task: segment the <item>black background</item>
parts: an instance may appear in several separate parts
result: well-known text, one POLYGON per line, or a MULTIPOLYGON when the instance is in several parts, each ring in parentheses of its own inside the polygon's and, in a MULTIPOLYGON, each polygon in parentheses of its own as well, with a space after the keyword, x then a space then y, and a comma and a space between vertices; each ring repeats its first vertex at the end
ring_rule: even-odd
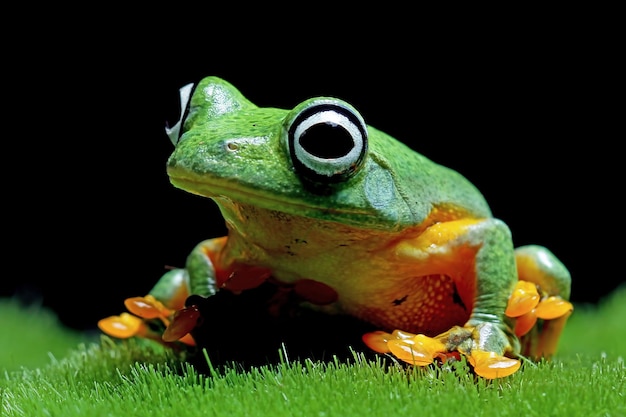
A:
POLYGON ((168 265, 182 266, 189 250, 201 240, 225 233, 217 208, 209 200, 187 194, 169 185, 164 166, 172 147, 164 132, 165 122, 177 120, 179 86, 216 74, 235 84, 256 105, 289 108, 310 96, 329 95, 345 99, 360 110, 367 123, 389 133, 435 161, 458 170, 478 186, 492 206, 493 213, 510 225, 516 245, 534 243, 548 246, 569 268, 573 276, 572 299, 580 303, 595 303, 624 281, 621 250, 623 233, 621 153, 623 111, 618 111, 620 70, 611 28, 574 23, 557 26, 551 19, 460 27, 442 18, 437 25, 421 27, 374 14, 350 28, 344 20, 289 27, 235 14, 202 14, 187 10, 171 10, 163 21, 151 21, 140 13, 128 19, 116 14, 99 18, 88 13, 68 27, 57 21, 12 45, 5 56, 4 135, 4 243, 0 295, 41 303, 53 309, 67 326, 91 330, 99 318, 122 311, 124 297, 145 294, 168 265))

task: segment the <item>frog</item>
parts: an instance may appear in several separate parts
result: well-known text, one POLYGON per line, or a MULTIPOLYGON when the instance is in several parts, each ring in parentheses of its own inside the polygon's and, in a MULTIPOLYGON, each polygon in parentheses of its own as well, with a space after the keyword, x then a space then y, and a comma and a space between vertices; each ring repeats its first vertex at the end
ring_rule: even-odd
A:
POLYGON ((180 120, 164 129, 175 148, 165 163, 170 184, 183 191, 215 201, 228 233, 199 242, 191 251, 184 266, 166 271, 147 294, 125 299, 126 312, 101 319, 97 325, 107 335, 118 338, 142 337, 168 344, 179 343, 194 347, 203 318, 200 303, 225 292, 237 298, 271 281, 277 292, 266 308, 278 311, 287 294, 295 295, 299 306, 325 315, 354 317, 374 327, 362 335, 363 348, 419 368, 464 357, 476 374, 487 379, 502 378, 516 373, 525 359, 551 358, 556 353, 560 335, 572 311, 570 270, 547 248, 539 245, 514 246, 511 231, 505 222, 495 217, 483 194, 463 175, 432 160, 368 123, 354 106, 343 99, 321 95, 304 100, 291 109, 257 106, 228 81, 212 75, 180 88, 180 120))

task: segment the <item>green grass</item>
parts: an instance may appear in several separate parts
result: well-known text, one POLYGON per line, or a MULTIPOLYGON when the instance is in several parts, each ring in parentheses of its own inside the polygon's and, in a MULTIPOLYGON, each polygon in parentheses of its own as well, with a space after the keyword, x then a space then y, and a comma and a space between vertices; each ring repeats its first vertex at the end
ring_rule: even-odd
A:
POLYGON ((309 361, 303 364, 284 361, 280 364, 243 371, 233 367, 207 376, 199 375, 191 366, 177 362, 171 353, 153 344, 133 340, 120 343, 105 337, 96 340, 64 329, 45 311, 20 308, 11 302, 0 302, 0 323, 3 329, 0 350, 0 415, 5 416, 231 416, 455 416, 626 416, 626 285, 608 297, 599 307, 578 305, 562 336, 559 353, 552 361, 526 365, 517 373, 501 380, 487 381, 472 377, 463 361, 443 369, 425 368, 407 373, 395 368, 385 369, 381 361, 367 361, 357 356, 348 363, 333 362, 326 364, 309 361))
POLYGON ((94 338, 63 328, 53 313, 35 304, 26 306, 14 299, 6 299, 0 298, 0 372, 16 370, 24 366, 32 368, 44 366, 54 358, 64 357, 81 342, 87 341, 94 338))

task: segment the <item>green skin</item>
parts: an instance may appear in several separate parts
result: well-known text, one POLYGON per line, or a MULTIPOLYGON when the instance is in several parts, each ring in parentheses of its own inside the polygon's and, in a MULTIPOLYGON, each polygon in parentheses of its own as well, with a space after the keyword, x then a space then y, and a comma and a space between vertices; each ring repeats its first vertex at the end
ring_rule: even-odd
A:
MULTIPOLYGON (((317 167, 299 168, 290 152, 289 131, 300 116, 321 103, 339 106, 354 115, 356 125, 363 119, 351 105, 334 98, 315 98, 304 101, 291 110, 258 107, 241 95, 232 85, 216 77, 207 77, 197 85, 191 97, 187 117, 167 132, 176 147, 166 166, 172 184, 188 192, 211 198, 219 205, 229 230, 228 244, 221 251, 225 263, 234 262, 268 267, 281 282, 292 283, 303 277, 317 280, 337 290, 340 299, 329 305, 313 307, 333 313, 360 314, 364 305, 377 304, 376 294, 392 287, 402 287, 407 278, 399 273, 386 284, 380 279, 381 271, 402 270, 412 265, 426 265, 442 251, 466 246, 475 247, 475 290, 466 304, 474 306, 465 326, 452 332, 451 336, 468 335, 448 344, 449 348, 468 351, 476 348, 501 354, 518 352, 518 343, 505 322, 503 313, 509 296, 518 278, 514 249, 509 229, 502 221, 495 219, 481 193, 459 173, 434 163, 381 131, 364 124, 367 135, 367 151, 351 165, 357 168, 331 178, 329 173, 346 169, 330 158, 326 162, 329 171, 317 172, 317 167), (434 208, 454 211, 458 219, 481 219, 477 223, 454 232, 445 244, 421 246, 417 242, 421 233, 430 226, 429 219, 434 208), (268 219, 280 217, 301 234, 312 228, 322 235, 308 234, 310 252, 302 251, 294 264, 293 251, 286 255, 284 248, 293 245, 295 233, 283 232, 282 224, 268 225, 268 219), (346 256, 355 257, 354 270, 343 272, 346 256), (320 243, 323 238, 332 244, 320 243)), ((210 296, 219 290, 213 265, 206 255, 207 241, 198 245, 188 258, 186 268, 168 272, 150 293, 165 302, 177 286, 186 284, 194 295, 210 296)), ((569 297, 570 277, 564 266, 545 247, 527 246, 516 249, 536 258, 544 273, 538 283, 565 298, 569 297)), ((387 327, 395 325, 392 316, 381 318, 380 324, 387 327)), ((364 318, 377 323, 371 315, 364 318)))

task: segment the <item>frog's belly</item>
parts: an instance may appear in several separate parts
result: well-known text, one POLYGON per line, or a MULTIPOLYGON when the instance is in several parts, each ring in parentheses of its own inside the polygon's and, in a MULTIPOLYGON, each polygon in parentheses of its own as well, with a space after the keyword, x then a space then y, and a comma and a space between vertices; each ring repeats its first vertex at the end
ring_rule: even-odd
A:
POLYGON ((468 320, 473 306, 474 277, 455 277, 454 281, 447 276, 439 274, 437 263, 426 260, 419 262, 398 259, 395 250, 397 243, 418 236, 424 228, 420 225, 397 232, 388 232, 348 226, 341 224, 297 216, 224 200, 221 206, 230 234, 221 260, 227 265, 236 262, 270 269, 277 280, 290 286, 302 280, 315 281, 337 294, 335 302, 314 307, 332 313, 344 313, 360 318, 386 330, 398 329, 417 333, 436 334, 447 330, 455 324, 463 325, 468 320), (457 288, 456 283, 462 283, 463 288, 457 288))
MULTIPOLYGON (((466 272, 461 271, 456 279, 442 273, 432 273, 438 268, 427 262, 422 265, 412 263, 390 262, 391 255, 389 251, 371 252, 367 255, 356 256, 366 251, 351 251, 347 249, 338 248, 333 252, 317 257, 296 256, 289 258, 275 255, 267 258, 272 260, 270 267, 279 281, 298 287, 297 283, 303 280, 314 281, 328 288, 328 292, 336 293, 335 301, 329 304, 313 305, 313 308, 330 313, 341 313, 360 318, 384 330, 391 331, 397 329, 409 332, 435 335, 448 330, 455 325, 464 325, 469 319, 473 306, 475 286, 473 276, 465 276, 466 272)), ((314 300, 317 296, 308 297, 303 293, 305 299, 314 300)), ((318 292, 320 287, 306 286, 318 292)))
MULTIPOLYGON (((313 308, 331 314, 348 314, 366 321, 383 330, 391 331, 397 329, 414 333, 421 333, 433 336, 448 330, 455 325, 463 325, 468 321, 472 308, 471 297, 459 293, 453 280, 445 275, 427 275, 397 279, 390 279, 370 285, 366 282, 347 286, 337 282, 327 285, 337 293, 337 300, 331 304, 323 305, 306 304, 313 308), (402 284, 394 285, 394 282, 402 284)), ((381 280, 386 279, 381 275, 381 280)))
POLYGON ((428 275, 411 278, 405 282, 401 289, 391 288, 370 294, 363 300, 352 300, 349 295, 338 299, 346 304, 342 307, 350 314, 365 320, 383 329, 390 331, 397 329, 414 333, 422 333, 433 336, 448 330, 453 326, 465 324, 469 318, 472 306, 464 303, 452 279, 444 275, 428 275))

